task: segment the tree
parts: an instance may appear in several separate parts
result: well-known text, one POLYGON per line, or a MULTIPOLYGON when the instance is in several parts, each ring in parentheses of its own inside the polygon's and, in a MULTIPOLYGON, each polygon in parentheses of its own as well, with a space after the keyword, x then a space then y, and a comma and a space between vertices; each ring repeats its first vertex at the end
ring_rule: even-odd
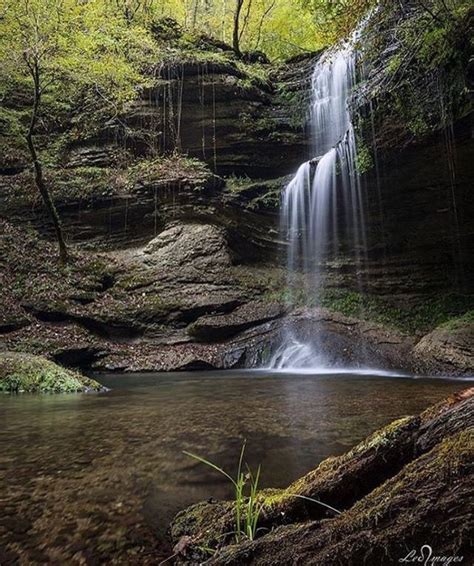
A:
POLYGON ((237 55, 241 55, 240 48, 240 35, 239 31, 240 21, 240 17, 244 1, 245 0, 236 0, 236 5, 234 14, 233 27, 233 48, 237 55))
POLYGON ((56 79, 58 70, 49 64, 61 49, 61 35, 68 23, 68 19, 71 15, 71 11, 64 1, 60 0, 53 2, 49 6, 43 2, 35 0, 19 0, 18 2, 9 4, 3 18, 9 18, 9 26, 3 26, 10 47, 13 62, 22 67, 31 80, 32 86, 32 93, 29 125, 26 131, 25 136, 34 169, 34 180, 49 215, 54 228, 59 249, 60 262, 65 263, 68 259, 68 254, 59 217, 43 174, 43 166, 35 142, 35 133, 40 112, 43 93, 56 79))
POLYGON ((141 12, 146 13, 150 11, 153 0, 115 0, 115 3, 120 13, 122 13, 128 25, 130 25, 138 14, 141 12))
POLYGON ((329 44, 334 42, 349 35, 369 9, 376 4, 376 0, 302 0, 302 6, 312 9, 314 16, 314 21, 317 33, 325 43, 329 44))
POLYGON ((33 164, 35 173, 35 183, 40 193, 53 224, 58 242, 60 263, 66 263, 68 259, 68 254, 59 217, 55 206, 47 186, 44 180, 42 164, 38 156, 33 137, 37 121, 43 87, 43 82, 41 60, 37 50, 32 49, 24 52, 24 57, 34 83, 33 96, 33 103, 31 113, 30 123, 27 131, 26 138, 33 164))
POLYGON ((62 104, 77 105, 77 99, 90 92, 116 117, 121 107, 138 94, 139 90, 151 80, 143 71, 146 62, 156 60, 156 47, 148 31, 135 21, 138 15, 150 5, 146 0, 124 1, 123 6, 134 10, 130 20, 117 4, 114 8, 108 0, 89 0, 85 3, 74 0, 3 0, 0 24, 0 79, 6 83, 6 77, 28 87, 30 119, 24 133, 34 172, 34 181, 53 225, 58 243, 60 260, 63 264, 69 259, 61 224, 44 171, 41 150, 37 144, 38 130, 42 127, 42 133, 48 134, 43 114, 45 97, 54 100, 58 106, 62 104))

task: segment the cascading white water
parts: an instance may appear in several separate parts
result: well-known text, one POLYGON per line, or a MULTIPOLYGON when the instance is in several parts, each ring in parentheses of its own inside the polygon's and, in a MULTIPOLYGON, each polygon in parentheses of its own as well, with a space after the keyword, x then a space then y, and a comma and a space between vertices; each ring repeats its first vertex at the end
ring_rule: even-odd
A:
MULTIPOLYGON (((356 167, 356 141, 348 101, 355 79, 355 57, 352 41, 335 51, 329 52, 319 60, 314 70, 312 80, 311 129, 314 142, 314 154, 319 157, 301 165, 293 180, 287 186, 282 196, 281 219, 282 231, 288 242, 287 266, 290 301, 295 304, 302 294, 305 304, 318 304, 325 285, 325 263, 336 258, 340 250, 339 236, 350 234, 353 263, 359 265, 365 249, 363 206, 361 189, 356 167), (300 271, 304 272, 306 285, 301 289, 301 278, 296 284, 294 274, 300 271)), ((310 340, 300 340, 292 329, 288 330, 280 346, 272 357, 270 367, 275 369, 292 368, 323 368, 331 365, 331 356, 324 350, 319 329, 315 327, 310 340)))

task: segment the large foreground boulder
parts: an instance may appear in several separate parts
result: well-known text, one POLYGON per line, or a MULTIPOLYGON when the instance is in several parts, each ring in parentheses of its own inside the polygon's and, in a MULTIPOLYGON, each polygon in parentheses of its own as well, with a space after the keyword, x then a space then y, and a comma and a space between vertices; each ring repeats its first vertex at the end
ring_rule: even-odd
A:
POLYGON ((318 468, 283 490, 264 490, 257 496, 262 506, 256 540, 234 544, 235 506, 233 502, 215 502, 199 503, 180 513, 171 525, 171 535, 181 564, 196 564, 210 556, 206 548, 213 551, 209 563, 223 565, 315 564, 319 565, 350 564, 384 565, 397 563, 413 550, 419 555, 423 545, 430 545, 433 555, 463 557, 462 562, 470 565, 474 552, 469 533, 472 529, 474 518, 470 504, 473 494, 472 461, 474 454, 474 387, 454 395, 417 416, 403 418, 378 431, 346 454, 325 460, 318 468), (335 508, 330 509, 317 501, 335 508))
POLYGON ((468 533, 472 526, 472 508, 470 502, 473 496, 471 463, 473 455, 474 433, 465 431, 444 440, 431 451, 408 465, 397 475, 355 505, 352 509, 332 520, 326 521, 311 521, 303 524, 283 527, 253 543, 247 543, 239 547, 231 547, 210 562, 222 566, 242 566, 246 564, 270 565, 277 564, 299 564, 325 566, 340 564, 388 565, 397 564, 406 558, 437 556, 458 558, 454 563, 472 564, 473 552, 468 533))
POLYGON ((14 393, 21 392, 50 393, 64 393, 98 391, 105 389, 99 383, 76 372, 66 369, 43 357, 15 352, 1 352, 0 357, 0 392, 14 393))

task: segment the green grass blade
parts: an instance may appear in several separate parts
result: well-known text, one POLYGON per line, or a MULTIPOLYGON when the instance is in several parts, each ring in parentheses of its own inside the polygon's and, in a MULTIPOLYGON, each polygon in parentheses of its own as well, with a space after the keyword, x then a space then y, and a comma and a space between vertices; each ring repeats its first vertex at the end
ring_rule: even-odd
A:
POLYGON ((295 497, 315 503, 327 508, 337 514, 341 514, 342 512, 327 504, 315 499, 306 496, 295 494, 287 494, 290 496, 295 497))
POLYGON ((239 462, 238 467, 237 476, 239 477, 241 475, 242 465, 244 455, 246 444, 246 438, 243 443, 242 448, 240 454, 239 462))
POLYGON ((236 483, 234 479, 226 472, 223 469, 209 461, 197 455, 187 451, 183 451, 183 453, 204 464, 212 468, 220 473, 226 477, 231 481, 234 486, 236 486, 236 483))

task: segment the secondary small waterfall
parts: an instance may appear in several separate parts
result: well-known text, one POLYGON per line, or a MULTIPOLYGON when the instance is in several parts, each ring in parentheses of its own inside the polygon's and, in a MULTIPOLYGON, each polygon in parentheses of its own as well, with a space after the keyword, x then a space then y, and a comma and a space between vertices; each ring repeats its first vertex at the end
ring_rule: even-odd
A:
MULTIPOLYGON (((355 81, 355 52, 351 41, 334 51, 328 51, 316 64, 312 78, 312 99, 310 113, 310 120, 315 159, 302 164, 282 195, 281 218, 281 231, 288 243, 287 261, 289 301, 294 305, 302 302, 307 305, 319 305, 325 286, 327 264, 337 259, 344 245, 343 239, 350 238, 350 247, 351 261, 357 274, 365 248, 363 201, 360 182, 356 166, 356 142, 348 100, 355 81), (297 274, 305 273, 303 285, 297 274)), ((280 346, 271 359, 270 367, 275 369, 292 368, 321 368, 331 366, 331 356, 324 350, 320 329, 315 325, 310 339, 302 341, 290 327, 280 346)))

